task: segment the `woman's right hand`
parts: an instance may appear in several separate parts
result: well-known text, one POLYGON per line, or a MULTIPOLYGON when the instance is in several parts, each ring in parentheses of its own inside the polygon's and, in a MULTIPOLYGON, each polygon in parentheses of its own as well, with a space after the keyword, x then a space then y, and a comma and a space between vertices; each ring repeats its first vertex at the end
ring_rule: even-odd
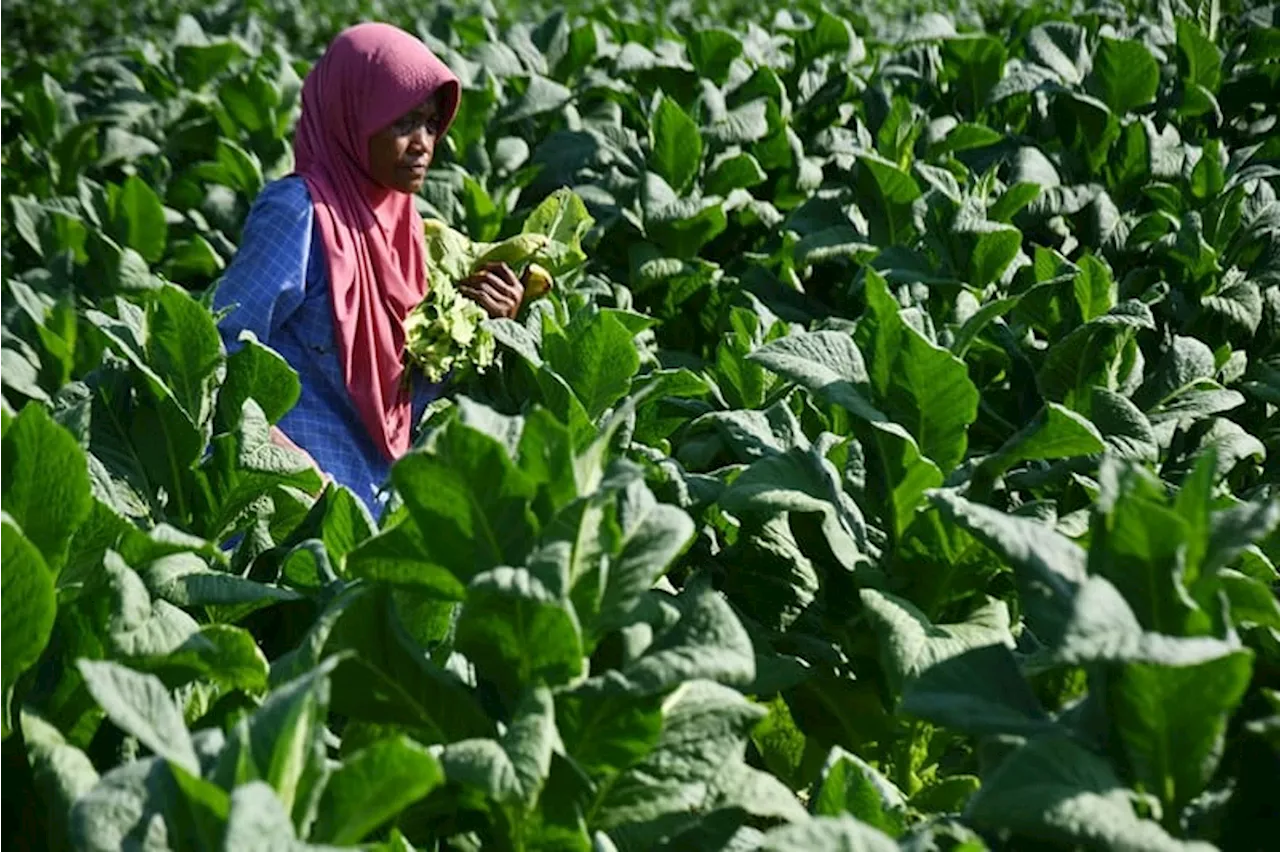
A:
POLYGON ((523 300, 524 286, 511 268, 506 263, 492 263, 457 284, 459 292, 477 303, 488 312, 491 318, 515 318, 523 300))

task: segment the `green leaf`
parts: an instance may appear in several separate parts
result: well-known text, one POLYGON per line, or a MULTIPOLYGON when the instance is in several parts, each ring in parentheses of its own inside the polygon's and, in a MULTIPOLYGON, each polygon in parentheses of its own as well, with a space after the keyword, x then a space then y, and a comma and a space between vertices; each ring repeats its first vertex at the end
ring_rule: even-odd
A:
POLYGON ((651 122, 652 131, 650 165, 655 172, 663 177, 678 194, 683 194, 697 174, 701 164, 703 145, 698 126, 680 107, 673 99, 664 96, 655 112, 651 122))
POLYGON ((732 190, 750 188, 764 182, 768 177, 755 157, 748 153, 742 152, 718 159, 713 163, 705 180, 705 187, 707 192, 719 195, 728 195, 732 190))
POLYGON ((1226 177, 1224 169, 1226 158, 1220 142, 1214 138, 1206 143, 1200 157, 1192 168, 1189 182, 1192 195, 1197 199, 1206 200, 1220 196, 1226 183, 1226 177))
POLYGON ((1029 55, 1042 65, 1052 70, 1065 83, 1069 85, 1082 83, 1089 59, 1086 33, 1083 27, 1069 22, 1052 21, 1035 27, 1026 35, 1026 44, 1029 55))
POLYGON ((1193 539, 1195 534, 1183 517, 1166 505, 1159 484, 1142 469, 1107 465, 1101 476, 1102 491, 1094 513, 1089 554, 1089 573, 1111 581, 1126 599, 1146 630, 1176 636, 1185 635, 1197 625, 1206 630, 1205 615, 1190 600, 1185 587, 1185 573, 1197 566, 1188 566, 1179 554, 1186 547, 1204 547, 1193 539))
POLYGON ((572 322, 562 332, 543 333, 543 354, 547 364, 569 384, 592 420, 600 416, 628 392, 631 378, 639 368, 639 357, 633 334, 615 314, 602 310, 591 317, 572 322))
POLYGON ((1120 375, 1126 348, 1131 347, 1136 331, 1155 327, 1154 316, 1146 305, 1134 299, 1118 305, 1105 314, 1077 327, 1053 343, 1045 356, 1036 376, 1041 394, 1047 400, 1064 402, 1068 406, 1095 387, 1115 390, 1124 375, 1120 375))
POLYGON ((750 356, 752 360, 809 390, 828 402, 845 408, 868 425, 856 427, 860 443, 876 451, 868 472, 869 486, 881 502, 881 516, 896 538, 906 530, 925 491, 942 483, 942 474, 932 461, 923 457, 915 439, 900 425, 888 421, 885 415, 869 402, 863 390, 869 378, 861 353, 847 333, 822 331, 788 336, 765 345, 750 356))
POLYGON ((457 623, 456 647, 475 664, 482 675, 495 681, 510 693, 518 692, 520 688, 546 684, 556 686, 563 685, 583 671, 583 655, 581 631, 571 604, 557 597, 525 568, 499 567, 475 576, 468 589, 467 600, 457 623))
POLYGON ((224 839, 225 848, 241 850, 248 852, 265 852, 277 850, 290 850, 298 848, 295 832, 287 810, 268 785, 259 781, 253 781, 232 789, 224 839))
POLYGON ((798 820, 805 814, 793 795, 771 776, 748 767, 743 760, 750 731, 766 712, 731 688, 697 679, 681 683, 665 702, 663 728, 653 752, 605 786, 594 804, 594 825, 631 848, 647 848, 664 836, 669 836, 723 808, 741 807, 749 813, 798 820))
POLYGON ((809 449, 794 448, 784 453, 774 454, 755 462, 738 476, 719 498, 720 507, 732 513, 755 512, 770 514, 780 511, 819 514, 822 518, 822 529, 832 552, 845 567, 852 570, 866 544, 865 524, 856 503, 845 494, 840 474, 827 459, 809 449))
POLYGON ((149 263, 155 264, 162 258, 166 244, 167 228, 163 206, 160 199, 151 187, 137 175, 130 175, 118 191, 110 194, 112 211, 114 234, 122 244, 134 249, 149 263))
POLYGON ((855 755, 835 745, 828 756, 812 804, 813 814, 820 816, 836 816, 847 814, 893 837, 900 837, 906 829, 906 799, 900 790, 874 768, 855 755))
POLYGON ((1109 451, 1118 458, 1139 462, 1150 462, 1156 459, 1160 451, 1157 436, 1150 421, 1132 401, 1118 393, 1095 387, 1090 391, 1085 408, 1089 418, 1102 435, 1109 451))
POLYGON ((1199 87, 1211 94, 1217 91, 1221 81, 1221 54, 1218 48, 1201 30, 1198 24, 1186 18, 1178 18, 1176 22, 1176 39, 1178 50, 1178 65, 1184 83, 1188 88, 1199 87))
POLYGON ((1018 664, 1009 649, 1000 645, 990 644, 968 650, 930 666, 905 688, 901 707, 903 712, 955 730, 975 735, 1037 736, 1052 731, 1055 727, 1019 670, 1018 664))
POLYGON ((4 736, 8 735, 11 725, 9 717, 10 694, 19 676, 39 660, 49 639, 55 619, 57 607, 53 576, 38 551, 7 514, 1 514, 0 520, 3 530, 0 548, 0 645, 4 648, 0 681, 0 699, 4 705, 4 736))
POLYGON ((721 86, 726 80, 732 63, 742 52, 744 46, 737 36, 724 28, 697 28, 689 31, 686 46, 690 59, 700 75, 707 78, 721 86))
POLYGON ((217 684, 228 690, 239 689, 251 694, 265 692, 268 679, 268 663, 253 635, 243 628, 222 624, 208 624, 167 656, 159 660, 141 661, 136 665, 166 677, 172 682, 187 683, 198 680, 211 684, 217 684))
POLYGON ((918 442, 921 452, 935 463, 945 477, 963 460, 966 451, 968 427, 977 417, 978 393, 963 362, 948 351, 926 340, 918 330, 904 321, 884 279, 869 269, 866 278, 867 310, 855 333, 855 339, 866 360, 869 382, 879 405, 893 420, 906 428, 918 442))
POLYGON ((1025 426, 1013 435, 994 453, 982 461, 974 475, 975 480, 980 476, 993 479, 1022 461, 1066 458, 1102 453, 1106 447, 1100 433, 1088 419, 1056 403, 1050 402, 1025 426))
POLYGON ((1080 310, 1082 320, 1086 323, 1109 312, 1116 304, 1117 288, 1107 267, 1099 260, 1091 254, 1082 258, 1078 263, 1080 270, 1073 279, 1073 291, 1080 310))
POLYGON ((500 739, 470 739, 450 744, 440 754, 441 765, 448 780, 474 787, 501 804, 518 806, 526 814, 534 805, 550 771, 552 757, 558 738, 555 720, 555 708, 550 691, 540 687, 525 693, 514 714, 511 724, 500 739))
POLYGON ((666 698, 661 693, 642 698, 625 695, 610 695, 565 693, 557 697, 556 718, 568 755, 593 777, 612 776, 626 769, 649 753, 658 741, 663 725, 662 706, 666 698))
POLYGON ((539 74, 531 74, 525 91, 508 110, 504 110, 500 120, 504 123, 513 123, 544 114, 561 108, 573 98, 573 92, 565 86, 539 74))
POLYGON ((580 243, 595 222, 588 211, 581 197, 569 188, 563 187, 552 192, 538 204, 525 220, 522 227, 522 234, 541 234, 551 239, 554 250, 545 249, 536 257, 556 275, 573 268, 587 260, 580 243))
POLYGON ((755 652, 750 638, 734 611, 719 592, 700 580, 686 585, 679 596, 666 602, 675 604, 680 619, 655 638, 642 654, 618 668, 607 670, 585 681, 579 688, 583 693, 598 691, 606 695, 623 694, 640 697, 666 692, 686 681, 697 679, 744 686, 756 678, 755 652))
POLYGON ((1185 665, 1132 662, 1108 670, 1106 693, 1108 715, 1117 739, 1121 743, 1134 780, 1159 797, 1170 812, 1178 812, 1204 789, 1214 774, 1223 750, 1227 724, 1252 679, 1252 651, 1240 649, 1185 665))
POLYGON ((751 353, 750 360, 814 392, 822 392, 823 397, 869 420, 884 420, 884 416, 870 404, 860 389, 867 385, 869 378, 862 353, 849 334, 835 331, 816 331, 789 335, 767 343, 751 353))
POLYGON ((597 621, 592 632, 598 636, 625 624, 643 597, 693 539, 695 534, 694 521, 682 510, 669 504, 658 502, 643 481, 636 481, 628 486, 619 499, 618 516, 621 538, 621 548, 609 566, 597 621))
POLYGON ((806 67, 819 57, 832 53, 848 55, 852 54, 855 62, 865 54, 865 49, 847 20, 823 10, 818 13, 812 27, 799 31, 795 38, 797 64, 801 67, 806 67))
POLYGON ((1116 115, 1123 115, 1149 103, 1154 100, 1159 84, 1159 68, 1149 49, 1142 42, 1103 37, 1094 53, 1093 64, 1087 83, 1089 90, 1104 102, 1116 115))
POLYGON ((1028 624, 1041 641, 1056 645, 1067 625, 1078 588, 1086 578, 1086 551, 1069 539, 1040 522, 1004 513, 945 492, 936 492, 931 496, 934 503, 944 514, 969 532, 1014 568, 1028 624))
POLYGON ((225 824, 229 816, 230 798, 225 790, 213 783, 197 776, 180 767, 170 764, 174 782, 180 793, 186 814, 203 848, 214 849, 223 838, 225 824))
POLYGON ((972 122, 960 122, 950 129, 944 137, 929 147, 929 157, 939 157, 944 154, 972 150, 990 146, 1004 138, 1000 132, 986 125, 972 122))
POLYGON ((217 140, 215 152, 216 161, 220 167, 225 183, 248 198, 255 198, 261 191, 265 181, 260 161, 256 154, 247 150, 229 138, 223 137, 217 140))
POLYGON ((872 589, 862 589, 859 594, 867 615, 881 639, 882 664, 896 693, 900 694, 904 685, 916 678, 927 669, 971 649, 992 645, 1013 646, 1013 638, 1009 631, 1009 614, 1004 602, 992 601, 970 615, 965 622, 935 626, 913 605, 904 599, 872 589))
POLYGON ((90 482, 84 452, 71 433, 55 422, 41 405, 29 402, 8 426, 3 436, 0 466, 0 504, 26 538, 39 552, 54 578, 65 562, 72 537, 91 510, 90 482))
POLYGON ((921 195, 920 187, 911 176, 893 163, 873 155, 859 156, 856 183, 860 207, 868 218, 871 241, 877 245, 892 245, 905 243, 911 234, 911 207, 921 195))
POLYGON ((212 317, 204 306, 176 285, 166 285, 157 291, 153 309, 149 314, 148 334, 146 352, 149 364, 171 390, 175 399, 196 426, 206 429, 215 407, 214 390, 225 376, 226 367, 223 362, 223 345, 212 317))
POLYGON ((969 317, 957 331, 950 347, 956 356, 963 359, 973 343, 987 326, 993 323, 1018 305, 1021 297, 1007 297, 988 301, 969 317))
POLYGON ((1218 583, 1230 603, 1232 623, 1240 627, 1260 626, 1280 630, 1280 602, 1267 584, 1256 578, 1228 569, 1224 569, 1218 573, 1218 583))
MULTIPOLYGON (((464 584, 478 573, 506 564, 519 564, 537 535, 537 521, 530 508, 536 485, 514 465, 504 446, 492 437, 454 421, 444 428, 428 451, 406 455, 392 469, 392 480, 418 530, 422 531, 419 540, 426 562, 444 567, 464 584)), ((351 556, 354 561, 364 545, 351 556)), ((365 543, 371 547, 377 538, 365 543)))
POLYGON ((78 668, 89 691, 115 724, 138 740, 157 755, 173 762, 193 773, 199 773, 199 764, 181 712, 162 682, 154 676, 137 672, 116 663, 83 659, 78 662, 78 668))
POLYGON ((423 797, 445 781, 441 765, 427 748, 402 735, 375 743, 346 757, 341 766, 334 771, 326 784, 316 825, 311 833, 313 839, 344 845, 358 843, 380 825, 423 797))
POLYGON ((225 379, 218 395, 218 413, 223 423, 230 425, 238 422, 245 400, 251 398, 257 402, 268 422, 274 424, 295 405, 300 395, 300 383, 295 370, 277 353, 253 339, 246 337, 238 350, 228 358, 225 379))
POLYGON ((167 849, 180 846, 196 849, 204 845, 188 820, 181 819, 186 808, 185 797, 175 781, 175 772, 163 758, 147 758, 118 766, 103 776, 96 785, 76 800, 67 815, 68 831, 73 848, 104 852, 126 848, 133 844, 146 849, 136 838, 152 838, 155 849, 167 849))
POLYGON ((433 743, 491 734, 494 725, 458 676, 437 666, 407 630, 389 589, 363 582, 338 596, 321 614, 295 651, 273 662, 272 683, 300 676, 328 657, 343 655, 332 676, 332 712, 369 723, 400 725, 423 731, 433 743))
POLYGON ((248 719, 241 719, 218 758, 213 780, 225 788, 251 781, 265 781, 275 793, 271 796, 300 825, 318 797, 326 764, 324 724, 329 708, 330 677, 341 658, 331 657, 314 669, 274 689, 248 719))
POLYGON ((848 816, 820 816, 795 824, 775 828, 766 833, 760 845, 756 848, 762 852, 806 852, 819 849, 847 852, 890 852, 899 848, 892 838, 873 827, 848 816))
MULTIPOLYGON (((25 709, 20 713, 22 737, 36 790, 54 811, 64 815, 69 813, 74 803, 93 789, 99 780, 98 773, 85 753, 69 743, 58 729, 42 718, 25 709)), ((68 828, 64 819, 50 831, 61 839, 65 837, 68 828)))
POLYGON ((1010 830, 1031 839, 1053 842, 1084 844, 1100 848, 1122 848, 1175 852, 1210 852, 1214 847, 1204 842, 1175 840, 1158 823, 1138 817, 1132 803, 1132 795, 1123 785, 1108 762, 1065 737, 1034 738, 1007 757, 984 781, 969 803, 966 815, 980 827, 1010 830))
POLYGON ((96 610, 95 615, 104 627, 103 634, 112 650, 125 657, 149 657, 170 655, 199 632, 199 624, 184 611, 162 599, 153 600, 142 580, 116 552, 108 550, 104 555, 99 572, 91 578, 89 588, 96 610))
POLYGON ((969 285, 980 290, 1000 280, 1009 266, 1018 255, 1022 242, 1022 233, 1012 226, 1000 225, 993 222, 983 221, 967 233, 976 234, 969 262, 969 285))

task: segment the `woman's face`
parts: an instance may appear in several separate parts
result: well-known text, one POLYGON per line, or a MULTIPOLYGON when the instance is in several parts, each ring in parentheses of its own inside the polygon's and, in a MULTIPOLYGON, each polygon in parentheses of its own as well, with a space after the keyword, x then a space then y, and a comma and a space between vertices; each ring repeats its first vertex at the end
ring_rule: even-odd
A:
POLYGON ((368 147, 370 176, 385 187, 407 193, 416 193, 424 183, 427 169, 431 164, 442 120, 441 97, 432 97, 370 137, 368 147))

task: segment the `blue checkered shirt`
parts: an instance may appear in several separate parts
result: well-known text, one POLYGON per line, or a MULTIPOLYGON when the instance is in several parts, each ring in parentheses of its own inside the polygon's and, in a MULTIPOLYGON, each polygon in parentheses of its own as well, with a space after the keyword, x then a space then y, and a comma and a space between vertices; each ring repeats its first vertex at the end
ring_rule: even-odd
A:
MULTIPOLYGON (((231 309, 218 326, 229 354, 242 345, 238 339, 244 329, 253 332, 259 341, 275 350, 297 371, 301 385, 300 399, 277 423, 290 439, 311 454, 322 469, 361 498, 377 518, 388 496, 386 488, 390 465, 373 443, 347 391, 339 360, 328 283, 327 261, 320 230, 313 227, 313 206, 303 178, 292 175, 266 185, 251 207, 237 252, 216 287, 213 310, 231 309)), ((438 396, 443 386, 415 376, 412 422, 417 423, 427 403, 438 396)))

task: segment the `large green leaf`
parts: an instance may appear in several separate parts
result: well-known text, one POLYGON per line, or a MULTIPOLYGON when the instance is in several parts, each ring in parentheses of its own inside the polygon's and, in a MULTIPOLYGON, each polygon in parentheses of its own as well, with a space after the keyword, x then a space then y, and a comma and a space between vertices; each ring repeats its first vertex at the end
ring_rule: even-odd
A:
POLYGON ((533 808, 547 779, 558 737, 555 720, 555 707, 549 690, 540 686, 525 693, 515 711, 512 722, 500 739, 470 739, 450 744, 441 753, 440 760, 446 779, 477 788, 500 805, 516 807, 526 812, 533 808))
POLYGON ((244 340, 240 348, 228 358, 225 379, 218 395, 218 410, 220 418, 225 424, 235 424, 241 413, 244 401, 251 398, 257 402, 268 422, 274 424, 293 407, 299 398, 301 387, 295 370, 278 354, 255 340, 244 340))
POLYGON ((3 510, 42 557, 42 569, 47 565, 55 577, 66 559, 72 537, 91 510, 90 483, 84 452, 71 433, 55 422, 41 405, 29 402, 8 427, 3 435, 3 456, 0 486, 3 510))
POLYGON ((874 451, 868 471, 869 486, 880 500, 882 521, 895 537, 900 536, 908 526, 926 490, 942 484, 943 478, 938 466, 923 455, 914 437, 902 426, 889 420, 869 399, 869 376, 859 348, 847 333, 822 331, 784 337, 763 346, 750 356, 753 360, 818 395, 821 399, 850 411, 866 426, 855 427, 861 444, 874 451))
POLYGON ((696 679, 683 682, 665 702, 663 728, 653 752, 603 787, 593 806, 593 827, 602 828, 625 843, 645 846, 722 808, 741 808, 752 814, 796 820, 804 819, 804 811, 791 793, 771 776, 749 767, 743 762, 749 731, 765 712, 731 688, 696 679))
POLYGON ((119 188, 112 185, 109 197, 112 210, 114 235, 123 244, 138 251, 148 263, 157 263, 163 255, 168 231, 163 207, 160 199, 152 188, 139 176, 131 174, 119 188))
POLYGON ((830 849, 845 852, 888 852, 899 848, 890 836, 865 823, 847 816, 820 816, 794 824, 777 828, 766 833, 757 849, 761 852, 803 852, 816 849, 830 849))
POLYGON ((1160 797, 1166 807, 1178 811, 1203 790, 1214 774, 1223 751, 1227 724, 1252 679, 1252 653, 1245 649, 1237 649, 1182 665, 1138 662, 1124 664, 1108 671, 1106 694, 1111 726, 1124 750, 1134 780, 1160 797))
POLYGON ((530 508, 536 485, 515 466, 505 447, 498 440, 455 421, 446 426, 428 449, 405 456, 393 467, 392 478, 417 528, 423 532, 420 541, 429 561, 447 569, 462 582, 467 582, 478 573, 505 564, 519 564, 538 532, 537 521, 530 508))
POLYGON ((227 819, 224 840, 227 848, 243 849, 247 852, 266 852, 272 850, 297 848, 294 828, 290 821, 288 812, 270 786, 260 781, 253 781, 237 787, 231 792, 229 813, 227 819))
POLYGON ((242 719, 229 735, 229 741, 220 754, 214 770, 214 780, 225 788, 256 781, 266 782, 274 793, 272 799, 291 816, 292 825, 310 823, 320 796, 327 768, 323 724, 329 710, 330 676, 340 660, 334 657, 302 675, 274 689, 250 717, 242 719))
POLYGON ((19 676, 38 661, 48 641, 54 622, 57 608, 53 576, 36 548, 6 513, 1 515, 3 532, 0 566, 0 643, 4 648, 0 698, 4 705, 4 735, 9 733, 10 692, 19 676))
POLYGON ((690 583, 672 602, 680 617, 631 660, 618 667, 594 675, 579 687, 585 693, 619 694, 645 696, 666 692, 687 681, 696 679, 745 686, 756 678, 755 652, 750 638, 737 615, 719 592, 711 588, 704 578, 690 583))
POLYGON ((513 694, 524 687, 564 685, 582 671, 583 657, 581 629, 571 604, 553 593, 530 572, 522 568, 499 567, 475 576, 468 588, 467 600, 457 623, 457 646, 476 666, 482 676, 490 678, 513 694))
MULTIPOLYGON (((69 743, 59 730, 41 717, 24 710, 21 715, 21 732, 36 789, 49 805, 63 814, 69 813, 73 804, 92 789, 99 780, 99 774, 85 753, 69 743)), ((65 840, 68 827, 65 820, 60 820, 57 826, 50 826, 50 834, 65 840)))
POLYGON ((909 240, 912 226, 911 211, 912 205, 922 195, 919 186, 911 176, 897 165, 875 155, 867 154, 858 159, 857 187, 861 206, 869 222, 872 242, 878 245, 890 245, 903 244, 909 240))
POLYGON ((334 599, 316 620, 295 651, 272 662, 272 683, 298 678, 332 656, 341 660, 332 672, 332 711, 363 722, 404 726, 419 731, 426 742, 445 742, 467 737, 490 735, 494 725, 458 676, 438 666, 409 633, 388 589, 360 582, 334 599))
POLYGON ((590 317, 575 321, 562 331, 543 331, 543 355, 548 365, 571 387, 592 420, 597 418, 626 394, 640 363, 633 332, 614 313, 602 311, 590 317))
POLYGON ((995 477, 1022 461, 1075 457, 1100 453, 1106 448, 1102 436, 1088 419, 1056 403, 1050 402, 1025 426, 1013 435, 994 453, 982 461, 974 476, 995 477))
POLYGON ((160 680, 154 676, 140 673, 111 662, 80 660, 79 669, 87 688, 117 726, 134 736, 156 754, 189 771, 198 772, 199 764, 180 710, 160 680))
POLYGON ((874 768, 858 757, 837 746, 832 749, 826 760, 812 806, 814 814, 822 816, 838 816, 846 813, 894 837, 900 836, 906 828, 906 799, 900 790, 874 768))
POLYGON ((1175 840, 1157 823, 1140 817, 1134 810, 1131 795, 1105 760, 1064 736, 1033 739, 1009 755, 986 779, 969 804, 966 814, 980 826, 1009 830, 1033 840, 1086 844, 1103 848, 1122 848, 1155 852, 1208 852, 1215 847, 1207 843, 1175 840))
POLYGON ((700 169, 703 143, 697 124, 669 97, 663 97, 651 121, 652 134, 650 164, 654 171, 663 177, 677 193, 684 193, 700 169))
POLYGON ((855 333, 855 339, 865 358, 869 381, 879 407, 911 433, 924 455, 935 462, 944 476, 950 473, 964 457, 968 442, 968 426, 976 419, 979 396, 964 363, 947 350, 932 343, 900 316, 900 307, 889 292, 887 284, 879 274, 869 270, 865 279, 867 310, 855 333))
POLYGON ((603 593, 595 632, 599 634, 624 624, 645 594, 693 539, 695 532, 694 522, 684 511, 674 506, 657 501, 650 490, 640 480, 629 485, 619 498, 618 515, 621 537, 621 550, 610 563, 603 593))
POLYGON ((881 638, 881 652, 882 664, 895 692, 900 694, 903 686, 918 677, 929 668, 972 649, 993 645, 1013 646, 1013 638, 1009 631, 1009 613, 1003 602, 992 601, 960 623, 941 625, 932 624, 911 602, 873 589, 862 589, 860 596, 869 620, 881 638))
POLYGON ((1086 84, 1116 115, 1123 115, 1152 101, 1156 94, 1159 82, 1159 68, 1149 49, 1138 41, 1103 37, 1094 54, 1093 66, 1086 84))
POLYGON ((990 507, 971 502, 953 494, 938 492, 932 495, 935 504, 954 522, 967 530, 1014 568, 1029 626, 1042 641, 1055 645, 1067 625, 1078 587, 1085 581, 1087 552, 1069 539, 1037 521, 1004 513, 990 507))
POLYGON ((325 786, 317 823, 311 834, 311 838, 341 844, 357 843, 384 822, 427 794, 445 780, 438 760, 423 746, 401 735, 379 741, 348 756, 329 778, 325 786))

